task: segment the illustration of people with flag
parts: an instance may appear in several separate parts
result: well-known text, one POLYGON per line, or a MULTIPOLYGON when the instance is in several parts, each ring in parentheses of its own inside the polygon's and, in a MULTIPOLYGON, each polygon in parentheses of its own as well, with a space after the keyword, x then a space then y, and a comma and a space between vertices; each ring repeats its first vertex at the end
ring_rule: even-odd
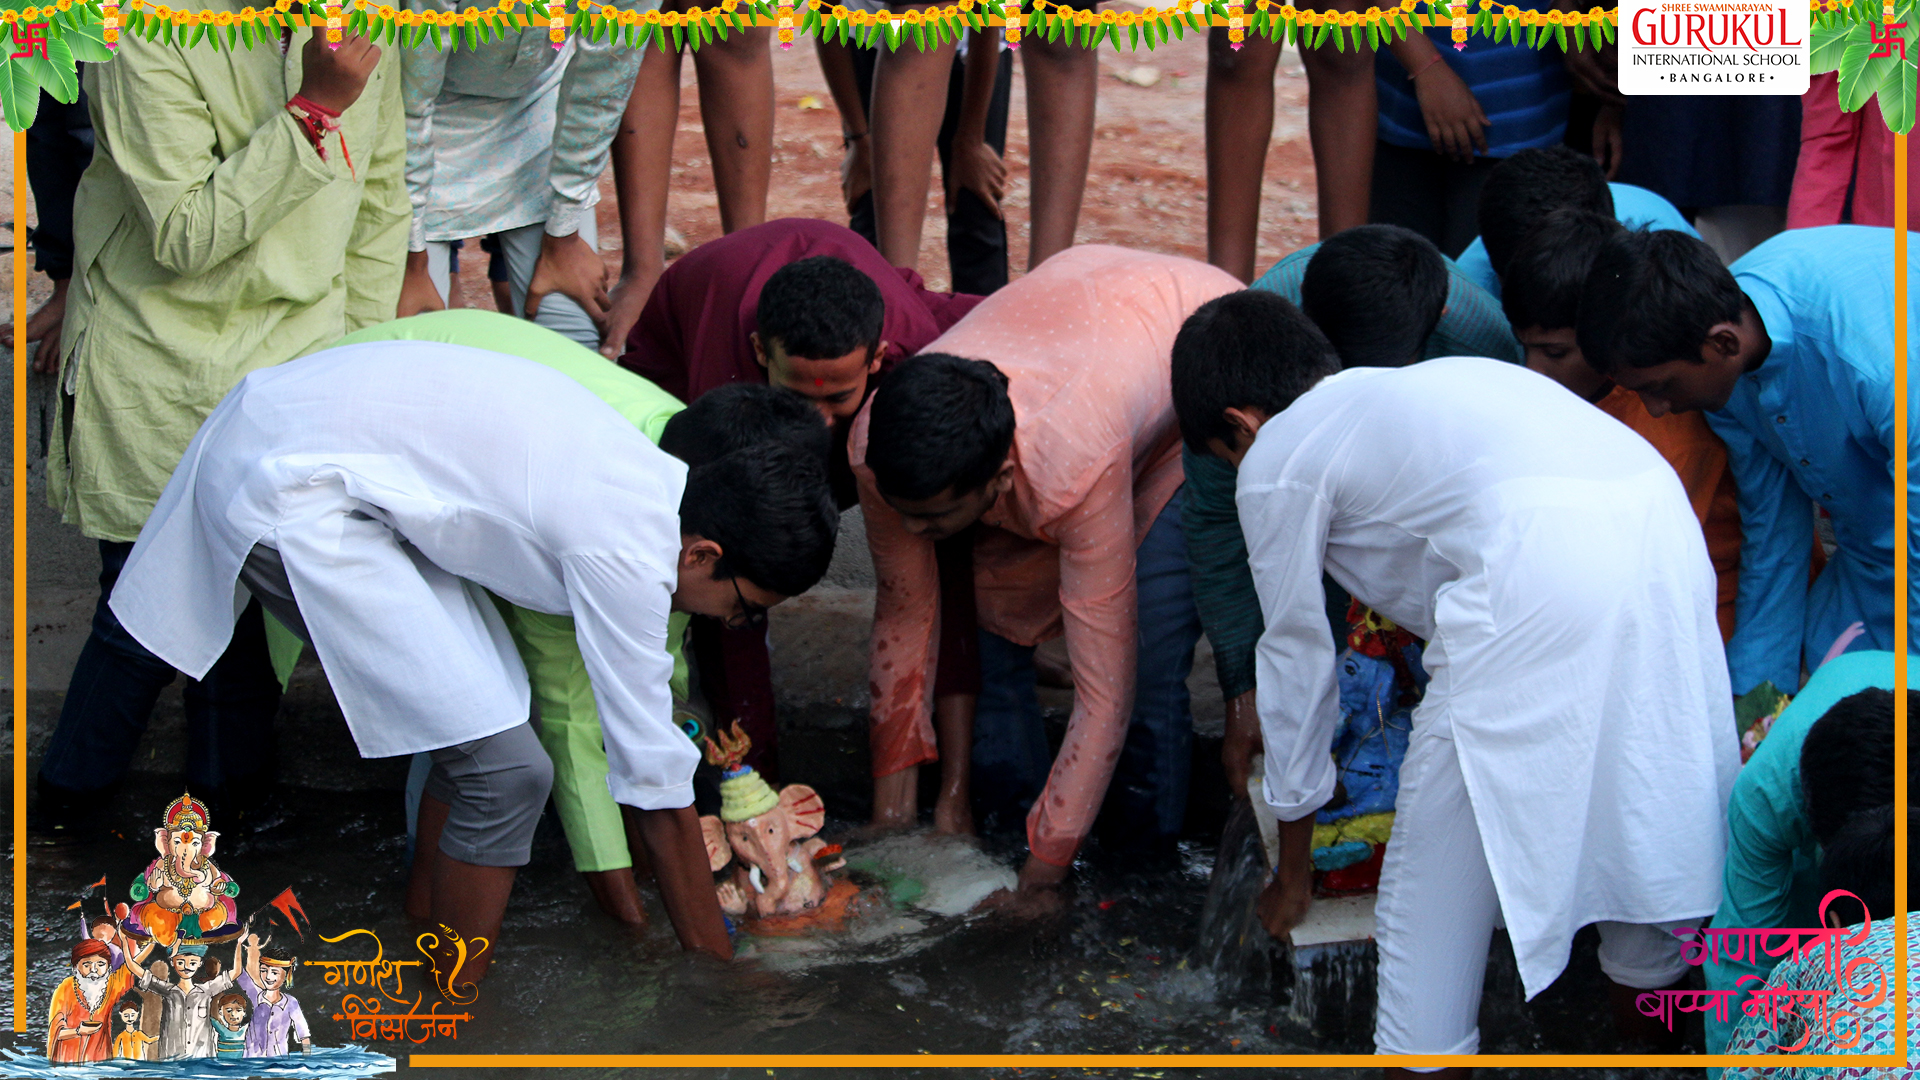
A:
MULTIPOLYGON (((319 935, 290 886, 242 919, 241 886, 213 861, 219 835, 203 802, 185 793, 168 805, 153 840, 155 855, 129 886, 125 902, 104 895, 109 877, 94 881, 67 910, 76 914, 80 937, 64 958, 70 970, 55 988, 49 1004, 44 1057, 21 1050, 0 1051, 0 1077, 24 1076, 238 1078, 248 1061, 257 1061, 275 1077, 371 1076, 393 1071, 395 1060, 359 1045, 316 1048, 307 1014, 293 991, 308 936, 328 945, 371 936, 377 954, 374 960, 305 960, 324 969, 328 984, 348 985, 359 967, 377 968, 381 995, 401 1002, 407 974, 431 966, 421 960, 387 960, 373 930, 356 929, 331 937, 319 935)), ((471 1016, 443 1014, 438 1004, 418 1018, 419 991, 406 1009, 379 1020, 426 1020, 427 1037, 457 1034, 457 1024, 471 1016)), ((358 1013, 375 1011, 348 993, 331 1019, 348 1021, 354 1038, 385 1038, 381 1024, 366 1025, 358 1013)), ((430 981, 444 981, 436 968, 430 981)))

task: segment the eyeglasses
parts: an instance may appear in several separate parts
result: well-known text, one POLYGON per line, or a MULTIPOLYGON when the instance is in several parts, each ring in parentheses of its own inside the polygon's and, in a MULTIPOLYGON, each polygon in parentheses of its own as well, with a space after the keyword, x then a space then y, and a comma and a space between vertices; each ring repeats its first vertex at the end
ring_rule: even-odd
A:
POLYGON ((723 625, 730 630, 760 629, 766 626, 768 617, 768 608, 747 600, 741 591, 738 576, 732 579, 741 610, 723 621, 723 625))

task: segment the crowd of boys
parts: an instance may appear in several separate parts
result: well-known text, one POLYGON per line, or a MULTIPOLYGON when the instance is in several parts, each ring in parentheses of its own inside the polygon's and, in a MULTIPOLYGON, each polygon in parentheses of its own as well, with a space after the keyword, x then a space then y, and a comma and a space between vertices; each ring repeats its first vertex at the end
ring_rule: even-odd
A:
MULTIPOLYGON (((1351 600, 1423 640, 1425 676, 1379 886, 1379 1050, 1471 1054, 1488 941, 1504 925, 1530 998, 1562 973, 1575 931, 1596 924, 1623 1034, 1654 1039, 1633 1003, 1688 976, 1676 929, 1713 916, 1802 922, 1811 881, 1846 881, 1876 921, 1891 907, 1893 673, 1897 431, 1892 230, 1845 224, 1784 232, 1726 267, 1675 208, 1562 145, 1521 149, 1489 168, 1457 262, 1422 231, 1355 221, 1265 273, 1071 241, 1092 117, 1091 54, 1028 43, 1035 215, 1030 272, 988 295, 931 293, 911 267, 942 108, 950 189, 997 208, 998 181, 981 148, 999 43, 878 57, 860 116, 870 118, 874 243, 834 223, 735 216, 736 231, 658 270, 636 263, 611 294, 594 236, 595 178, 645 118, 621 107, 643 63, 637 53, 532 34, 444 56, 285 34, 274 47, 230 55, 146 44, 86 73, 96 146, 75 198, 73 280, 60 329, 51 500, 102 551, 101 599, 38 781, 37 832, 77 832, 125 772, 160 690, 187 674, 188 783, 255 828, 274 777, 273 717, 293 654, 313 648, 363 757, 417 756, 410 913, 493 941, 550 797, 595 900, 617 919, 643 921, 638 884, 651 877, 684 947, 732 955, 692 805, 699 754, 676 715, 693 698, 754 734, 762 770, 775 769, 767 611, 822 580, 845 508, 861 506, 877 580, 870 655, 874 824, 916 823, 921 765, 941 770, 932 822, 942 831, 1025 830, 1018 884, 988 902, 1020 914, 1054 908, 1088 838, 1164 855, 1183 832, 1193 735, 1186 684, 1199 636, 1210 637, 1227 706, 1226 772, 1238 793, 1263 751, 1263 797, 1281 816, 1281 859, 1259 911, 1276 938, 1297 927, 1313 903, 1313 814, 1343 799, 1333 766, 1338 612, 1351 600), (1759 687, 1795 693, 1847 665, 1823 715, 1784 718, 1743 773, 1734 701, 1759 687), (444 310, 452 242, 487 235, 505 264, 511 314, 444 310), (1035 694, 1038 644, 1064 637, 1075 699, 1062 743, 1050 743, 1035 694)), ((120 966, 83 942, 48 1047, 96 1058, 120 966)), ((239 1038, 213 999, 188 1039, 217 1051, 239 1038)), ((1395 55, 1424 72, 1442 58, 1417 37, 1395 55)))

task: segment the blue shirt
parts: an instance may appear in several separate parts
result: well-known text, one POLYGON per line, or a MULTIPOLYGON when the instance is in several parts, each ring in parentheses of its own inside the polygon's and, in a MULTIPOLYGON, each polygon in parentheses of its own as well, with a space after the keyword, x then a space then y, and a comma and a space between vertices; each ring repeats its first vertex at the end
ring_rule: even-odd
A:
MULTIPOLYGON (((1436 26, 1426 30, 1445 62, 1468 87, 1491 123, 1484 134, 1488 150, 1478 157, 1499 159, 1527 149, 1559 144, 1564 139, 1570 99, 1570 85, 1559 50, 1551 45, 1537 50, 1520 44, 1497 44, 1483 36, 1472 36, 1463 51, 1454 49, 1449 26, 1436 26)), ((1433 149, 1413 86, 1406 70, 1387 48, 1376 52, 1376 83, 1378 91, 1378 137, 1382 142, 1415 149, 1433 149)))
MULTIPOLYGON (((1773 346, 1761 367, 1739 379, 1726 408, 1705 415, 1726 446, 1739 500, 1743 532, 1736 630, 1727 647, 1733 691, 1741 695, 1766 680, 1785 691, 1798 685, 1802 663, 1814 667, 1851 623, 1865 623, 1857 648, 1889 650, 1894 643, 1894 516, 1895 371, 1893 349, 1894 233, 1886 228, 1834 226, 1787 231, 1759 246, 1732 266, 1735 279, 1755 307, 1773 346), (1831 517, 1838 548, 1811 589, 1807 587, 1814 522, 1808 502, 1817 502, 1831 517)), ((1909 338, 1909 462, 1920 463, 1920 393, 1913 392, 1920 337, 1909 338)), ((1909 577, 1909 619, 1920 615, 1920 573, 1909 577)), ((1920 289, 1908 297, 1910 325, 1920 325, 1920 289)), ((1920 554, 1920 535, 1909 522, 1910 555, 1920 554)), ((1911 498, 1920 500, 1910 467, 1906 482, 1911 498)))
MULTIPOLYGON (((1628 184, 1610 183, 1616 219, 1628 228, 1646 226, 1654 230, 1682 231, 1698 239, 1699 234, 1672 203, 1653 191, 1628 184)), ((1498 301, 1502 297, 1501 283, 1492 266, 1482 239, 1477 236, 1457 259, 1458 267, 1467 277, 1498 301)))
MULTIPOLYGON (((1821 667, 1779 717, 1737 777, 1729 800, 1727 857, 1723 874, 1723 898, 1712 925, 1740 929, 1817 926, 1819 849, 1807 818, 1800 773, 1801 750, 1808 730, 1838 701, 1869 688, 1893 689, 1895 679, 1894 654, 1887 652, 1857 652, 1838 657, 1821 667)), ((1716 962, 1703 965, 1708 990, 1734 989, 1745 974, 1766 977, 1781 958, 1761 956, 1761 962, 1730 959, 1723 953, 1716 962)), ((1707 1053, 1723 1053, 1739 1013, 1736 1009, 1725 1022, 1707 1014, 1707 1053)), ((1907 657, 1909 686, 1917 685, 1914 657, 1907 657)))

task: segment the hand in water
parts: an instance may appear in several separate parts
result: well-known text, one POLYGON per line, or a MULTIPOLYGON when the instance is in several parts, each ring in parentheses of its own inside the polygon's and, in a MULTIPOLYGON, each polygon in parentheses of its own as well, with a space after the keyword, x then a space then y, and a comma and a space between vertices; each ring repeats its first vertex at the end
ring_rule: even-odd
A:
POLYGON ((1017 887, 1012 890, 1000 889, 983 900, 980 909, 1001 912, 1019 919, 1035 919, 1055 914, 1065 909, 1065 899, 1060 887, 1069 874, 1069 867, 1054 866, 1030 856, 1020 871, 1017 887))
POLYGON ((1275 877, 1262 892, 1257 902, 1257 912, 1262 924, 1274 939, 1284 942, 1288 941, 1291 932, 1303 922, 1310 909, 1312 901, 1312 880, 1310 871, 1306 873, 1283 873, 1275 877))

